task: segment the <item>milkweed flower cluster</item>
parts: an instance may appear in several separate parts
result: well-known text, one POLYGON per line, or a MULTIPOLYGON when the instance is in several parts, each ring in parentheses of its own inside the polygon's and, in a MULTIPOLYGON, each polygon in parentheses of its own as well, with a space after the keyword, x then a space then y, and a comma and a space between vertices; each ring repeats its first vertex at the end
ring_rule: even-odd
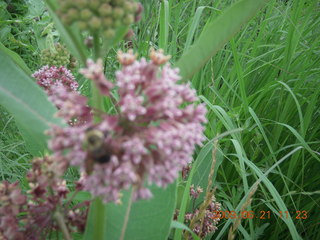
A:
POLYGON ((37 84, 46 90, 49 96, 53 95, 52 94, 52 89, 58 86, 64 85, 63 86, 69 91, 76 91, 78 87, 78 83, 76 82, 74 77, 73 75, 66 67, 62 66, 61 67, 51 66, 51 67, 47 65, 45 66, 44 66, 33 74, 32 76, 37 80, 37 84))
POLYGON ((37 84, 43 88, 47 93, 49 98, 59 110, 57 113, 57 117, 61 117, 65 119, 70 125, 78 125, 84 123, 82 122, 90 121, 91 117, 90 108, 86 105, 88 100, 77 91, 78 85, 73 75, 67 68, 63 66, 59 67, 46 65, 32 75, 37 81, 37 84))
MULTIPOLYGON (((209 234, 214 233, 217 229, 216 225, 219 223, 220 219, 219 212, 221 208, 221 204, 215 200, 214 194, 211 199, 211 203, 210 201, 207 206, 204 210, 204 213, 201 213, 199 208, 194 208, 193 212, 187 213, 185 215, 185 222, 187 226, 192 227, 192 229, 191 230, 197 235, 203 239, 209 234), (197 219, 195 222, 193 220, 197 219), (192 222, 192 226, 191 225, 192 222)), ((200 195, 203 191, 201 187, 194 188, 193 184, 190 188, 190 195, 192 200, 195 201, 200 195)))
POLYGON ((69 231, 84 231, 88 207, 88 202, 83 203, 87 206, 83 209, 78 206, 71 207, 69 204, 65 204, 69 191, 66 186, 66 182, 61 178, 67 166, 62 161, 58 161, 49 156, 42 158, 37 158, 33 160, 32 169, 28 172, 27 177, 29 184, 29 190, 26 194, 22 193, 17 183, 10 183, 6 182, 0 183, 0 239, 5 239, 22 240, 26 239, 31 240, 45 239, 49 232, 58 228, 57 220, 54 216, 55 212, 59 211, 66 222, 65 223, 69 231))
POLYGON ((17 182, 12 184, 6 181, 0 183, 0 239, 23 239, 23 234, 19 230, 19 222, 16 216, 23 211, 23 207, 26 203, 26 197, 22 194, 17 182))
MULTIPOLYGON (((87 67, 81 70, 81 74, 94 81, 101 94, 111 97, 111 91, 117 91, 119 98, 115 104, 118 113, 113 115, 99 113, 101 120, 98 124, 88 120, 80 126, 55 127, 48 133, 52 136, 49 145, 54 154, 67 160, 69 164, 79 166, 85 172, 86 162, 90 156, 84 145, 87 129, 94 129, 106 133, 103 142, 105 149, 109 149, 110 160, 106 163, 96 163, 91 174, 87 175, 83 181, 84 189, 88 190, 95 196, 100 196, 106 202, 120 200, 122 190, 134 186, 135 192, 134 199, 149 198, 153 195, 145 185, 145 180, 150 184, 155 184, 161 187, 165 187, 176 179, 180 170, 192 161, 192 155, 196 145, 204 140, 202 124, 206 122, 205 116, 206 112, 205 106, 201 104, 196 105, 197 98, 196 93, 189 84, 178 84, 180 78, 178 69, 172 68, 168 62, 169 57, 164 55, 162 51, 151 50, 149 62, 145 59, 137 60, 135 55, 130 50, 127 54, 119 52, 118 58, 123 68, 116 72, 116 80, 114 85, 104 77, 101 60, 95 62, 88 60, 87 67)), ((76 102, 74 109, 78 109, 76 102)), ((77 104, 84 106, 82 102, 77 104)))
POLYGON ((204 190, 200 187, 198 186, 195 190, 194 185, 191 185, 190 188, 190 195, 193 199, 197 199, 199 196, 203 191, 204 190))

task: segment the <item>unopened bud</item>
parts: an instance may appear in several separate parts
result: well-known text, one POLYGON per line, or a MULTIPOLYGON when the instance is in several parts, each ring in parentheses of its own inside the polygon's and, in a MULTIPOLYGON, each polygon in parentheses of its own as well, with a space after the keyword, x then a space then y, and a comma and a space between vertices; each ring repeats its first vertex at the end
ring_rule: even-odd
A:
POLYGON ((119 50, 117 55, 118 61, 119 61, 121 65, 126 66, 133 64, 135 62, 137 55, 133 53, 133 50, 131 49, 129 49, 127 53, 123 53, 123 52, 119 50))
POLYGON ((109 27, 111 27, 113 25, 113 21, 111 17, 107 17, 103 19, 103 22, 104 26, 109 27))
POLYGON ((99 0, 92 0, 88 1, 89 3, 89 7, 94 10, 98 9, 100 4, 99 0))
POLYGON ((83 9, 80 13, 81 18, 85 20, 90 19, 91 15, 92 17, 92 12, 88 9, 83 9))
POLYGON ((99 29, 101 26, 101 21, 97 16, 96 18, 95 16, 91 18, 89 22, 89 26, 93 29, 99 29))
POLYGON ((155 51, 152 47, 150 50, 150 58, 155 65, 161 65, 167 62, 168 62, 168 60, 172 57, 169 55, 167 56, 163 54, 163 50, 161 49, 160 49, 157 51, 155 51))
POLYGON ((116 18, 121 18, 124 14, 124 10, 122 8, 118 7, 117 7, 113 9, 113 16, 116 18))
POLYGON ((102 15, 100 16, 107 16, 111 15, 112 11, 112 8, 109 4, 105 3, 104 4, 103 3, 99 9, 99 13, 102 15))
POLYGON ((123 23, 126 25, 129 25, 133 23, 134 22, 134 18, 133 14, 129 14, 123 19, 123 23))

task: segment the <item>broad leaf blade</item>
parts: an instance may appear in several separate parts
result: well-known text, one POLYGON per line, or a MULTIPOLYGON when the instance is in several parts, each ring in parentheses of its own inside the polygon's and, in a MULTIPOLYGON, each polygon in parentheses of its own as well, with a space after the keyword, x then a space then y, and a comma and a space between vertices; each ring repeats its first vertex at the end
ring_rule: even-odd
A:
POLYGON ((6 47, 0 42, 0 52, 4 52, 3 53, 8 55, 27 75, 31 75, 32 73, 28 66, 26 64, 20 56, 15 52, 6 47))
POLYGON ((7 55, 0 51, 0 67, 1 71, 0 80, 0 104, 4 106, 14 117, 28 146, 33 146, 29 150, 33 155, 37 156, 41 155, 46 148, 46 144, 47 136, 44 135, 44 131, 49 128, 49 124, 60 124, 59 120, 53 118, 56 108, 49 102, 45 93, 32 81, 31 77, 26 74, 19 68, 15 64, 7 55))
POLYGON ((240 0, 234 4, 218 17, 207 23, 207 24, 196 42, 192 45, 188 51, 186 51, 176 64, 176 67, 180 68, 180 72, 183 79, 187 79, 191 77, 207 63, 231 38, 235 34, 239 31, 241 27, 253 17, 261 7, 265 5, 268 0, 240 0))
MULTIPOLYGON (((131 208, 127 226, 124 231, 124 239, 137 240, 147 240, 151 239, 156 240, 164 240, 168 237, 175 208, 176 194, 176 184, 171 184, 165 189, 159 188, 154 186, 150 187, 153 194, 153 198, 149 200, 140 200, 136 202, 133 202, 131 208)), ((105 208, 106 208, 105 240, 110 239, 120 239, 124 224, 125 216, 129 206, 130 191, 126 191, 123 196, 121 205, 116 205, 112 203, 107 204, 105 208)), ((95 227, 94 218, 89 214, 86 233, 84 239, 92 239, 93 227, 95 227)))

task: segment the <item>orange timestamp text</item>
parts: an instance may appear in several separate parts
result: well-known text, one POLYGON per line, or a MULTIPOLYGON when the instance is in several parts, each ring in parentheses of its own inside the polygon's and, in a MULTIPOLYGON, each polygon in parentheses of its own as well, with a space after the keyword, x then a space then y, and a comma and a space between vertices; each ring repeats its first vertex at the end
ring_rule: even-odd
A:
MULTIPOLYGON (((238 218, 245 219, 270 219, 272 215, 272 211, 268 210, 270 211, 260 211, 256 213, 253 211, 242 211, 238 212, 234 211, 213 211, 212 214, 212 219, 234 219, 238 218)), ((302 219, 303 220, 308 218, 308 212, 304 210, 300 211, 279 211, 274 214, 282 218, 302 219)))

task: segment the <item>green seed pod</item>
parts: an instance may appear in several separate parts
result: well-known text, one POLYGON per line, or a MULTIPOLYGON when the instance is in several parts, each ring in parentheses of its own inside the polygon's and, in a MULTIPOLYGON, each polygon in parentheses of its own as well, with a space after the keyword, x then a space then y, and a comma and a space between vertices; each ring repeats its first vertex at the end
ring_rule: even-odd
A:
POLYGON ((82 20, 87 20, 91 18, 92 16, 92 12, 88 9, 83 9, 82 11, 81 9, 80 15, 82 20))

